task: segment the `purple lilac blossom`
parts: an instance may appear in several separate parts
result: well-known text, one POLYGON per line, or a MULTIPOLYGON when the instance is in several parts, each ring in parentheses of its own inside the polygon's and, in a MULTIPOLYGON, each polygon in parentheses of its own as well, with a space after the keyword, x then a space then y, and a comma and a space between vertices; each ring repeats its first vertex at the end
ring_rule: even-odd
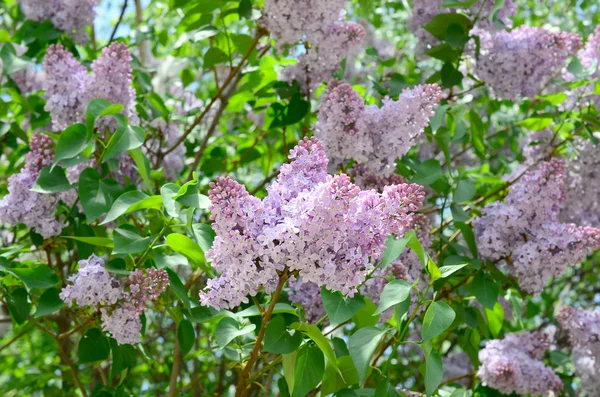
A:
POLYGON ((282 48, 286 45, 293 45, 301 41, 306 41, 310 43, 316 43, 321 41, 326 34, 329 26, 343 17, 347 0, 304 0, 300 1, 292 0, 266 0, 263 9, 263 22, 265 26, 277 40, 278 47, 282 48))
POLYGON ((345 175, 327 176, 327 158, 318 139, 304 139, 289 153, 291 163, 282 165, 277 181, 267 188, 268 194, 264 200, 251 196, 243 186, 228 178, 219 178, 211 186, 209 196, 212 202, 211 217, 217 235, 207 257, 221 276, 208 280, 206 289, 200 293, 201 303, 206 306, 231 308, 248 301, 247 295, 254 295, 263 287, 268 294, 274 290, 281 272, 285 270, 298 271, 301 282, 311 282, 351 297, 373 266, 372 259, 381 257, 384 249, 386 237, 391 234, 403 235, 412 222, 412 213, 423 203, 424 193, 422 186, 405 184, 385 187, 382 195, 374 191, 362 191, 345 175))
MULTIPOLYGON (((306 323, 314 324, 327 314, 321 297, 321 287, 314 283, 310 282, 301 282, 295 279, 289 281, 289 297, 290 301, 301 305, 304 310, 306 323)), ((329 320, 325 319, 323 324, 328 324, 329 320)))
POLYGON ((77 273, 69 277, 67 286, 63 288, 60 294, 60 298, 70 307, 75 303, 79 306, 104 306, 113 305, 123 298, 123 283, 116 277, 105 270, 105 263, 103 259, 95 255, 93 255, 86 259, 79 261, 79 268, 77 273))
POLYGON ((326 34, 321 41, 307 49, 305 54, 298 56, 297 64, 286 67, 283 72, 282 80, 290 81, 294 80, 298 82, 302 92, 307 93, 317 88, 324 82, 331 80, 333 72, 337 71, 342 60, 355 51, 362 43, 365 37, 365 32, 362 26, 353 22, 344 21, 333 24, 327 29, 326 34))
POLYGON ((420 139, 437 104, 441 100, 442 92, 438 85, 421 85, 403 91, 398 100, 384 98, 382 108, 375 105, 366 106, 356 91, 350 85, 333 80, 329 85, 322 99, 315 135, 321 140, 329 158, 332 172, 337 167, 352 159, 362 166, 365 172, 381 176, 389 176, 395 170, 395 161, 405 155, 420 139))
POLYGON ((125 305, 133 309, 140 315, 145 312, 149 302, 157 300, 160 295, 165 291, 169 284, 168 273, 164 270, 159 270, 150 268, 145 271, 138 269, 131 272, 126 282, 130 290, 124 293, 125 305))
POLYGON ((552 369, 545 366, 542 360, 544 353, 549 347, 548 337, 543 332, 520 332, 506 335, 503 340, 489 340, 484 348, 479 353, 480 366, 477 375, 481 380, 482 384, 495 389, 505 394, 516 393, 520 395, 530 394, 534 396, 546 395, 550 392, 559 392, 563 387, 562 382, 552 369))
POLYGON ((498 97, 504 99, 533 98, 561 71, 569 57, 575 54, 582 44, 581 36, 564 32, 554 33, 542 28, 536 27, 521 26, 509 32, 504 31, 492 32, 479 28, 474 29, 470 32, 480 38, 480 52, 476 61, 475 72, 494 92, 498 97))
MULTIPOLYGON (((576 88, 566 93, 570 96, 561 104, 562 109, 569 110, 578 105, 583 106, 593 105, 597 110, 600 109, 600 96, 595 93, 595 82, 600 74, 600 25, 589 36, 585 46, 578 53, 578 58, 582 66, 590 71, 589 79, 590 83, 576 88)), ((573 80, 573 75, 567 72, 564 76, 567 81, 573 80)))
POLYGON ((575 143, 575 147, 577 151, 576 157, 567 161, 567 175, 565 181, 567 193, 561 208, 560 218, 564 221, 577 223, 585 226, 600 227, 600 187, 597 181, 599 166, 600 168, 600 148, 595 145, 591 140, 578 139, 575 143))
POLYGON ((563 274, 566 266, 574 265, 584 260, 588 252, 595 250, 600 246, 600 230, 589 227, 583 227, 572 224, 561 223, 558 218, 561 205, 565 197, 564 181, 565 167, 561 160, 555 158, 550 161, 542 163, 535 169, 526 173, 511 188, 504 202, 493 202, 482 209, 482 217, 475 220, 474 225, 480 256, 493 261, 503 261, 508 271, 519 278, 519 285, 526 291, 538 294, 542 291, 549 279, 563 274))
POLYGON ((0 200, 0 222, 12 225, 21 223, 33 229, 45 239, 60 234, 63 224, 55 219, 55 214, 58 204, 58 196, 53 194, 44 194, 31 191, 43 167, 52 164, 54 156, 53 141, 48 136, 41 134, 34 134, 30 140, 30 147, 31 151, 27 154, 25 166, 19 173, 12 175, 9 179, 8 194, 0 200))
MULTIPOLYGON (((124 105, 123 114, 129 118, 130 124, 137 124, 139 120, 134 108, 135 92, 131 87, 132 81, 131 55, 125 43, 114 42, 110 46, 103 49, 100 57, 91 64, 92 74, 89 74, 85 67, 60 45, 50 45, 44 60, 44 67, 47 77, 44 83, 47 102, 45 108, 51 115, 54 130, 59 131, 72 124, 85 121, 85 114, 88 103, 93 99, 99 98, 124 105)), ((99 120, 98 128, 115 127, 113 119, 107 117, 99 120)))
POLYGON ((22 9, 27 18, 39 22, 50 20, 55 27, 64 32, 72 35, 76 42, 83 44, 89 39, 84 27, 93 25, 95 14, 93 8, 100 3, 98 0, 19 0, 22 9))

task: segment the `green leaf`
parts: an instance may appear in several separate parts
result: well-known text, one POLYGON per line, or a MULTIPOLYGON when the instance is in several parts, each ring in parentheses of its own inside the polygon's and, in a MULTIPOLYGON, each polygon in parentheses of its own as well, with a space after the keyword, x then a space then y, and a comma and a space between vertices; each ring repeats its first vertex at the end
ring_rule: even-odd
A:
POLYGON ((345 299, 340 292, 330 292, 324 286, 321 290, 321 297, 326 311, 330 319, 331 325, 335 325, 340 324, 348 320, 365 304, 363 299, 358 295, 349 299, 345 299))
POLYGON ((481 157, 485 155, 485 147, 484 142, 485 132, 483 123, 480 116, 473 110, 469 110, 469 118, 471 129, 471 141, 474 147, 481 157))
POLYGON ((160 115, 166 119, 168 118, 169 112, 161 97, 156 93, 154 92, 150 92, 147 97, 150 103, 160 114, 160 115))
POLYGON ((228 345, 231 341, 237 337, 253 332, 256 327, 253 323, 244 327, 240 328, 240 324, 234 319, 230 317, 225 317, 218 323, 215 331, 215 335, 217 343, 220 348, 223 348, 228 345))
POLYGON ((363 382, 367 374, 369 367, 370 361, 377 347, 386 331, 375 327, 364 327, 355 332, 349 339, 348 347, 352 358, 356 367, 361 384, 363 382))
POLYGON ((499 292, 499 287, 493 279, 489 276, 480 271, 477 274, 470 285, 470 291, 484 307, 493 310, 494 306, 496 305, 499 292))
POLYGON ((142 152, 140 148, 136 148, 128 151, 130 155, 134 162, 147 190, 150 191, 154 189, 150 179, 150 163, 148 158, 142 152))
POLYGON ((169 183, 162 186, 160 190, 162 198, 163 204, 168 215, 173 218, 177 218, 181 210, 181 205, 173 199, 179 190, 179 186, 173 183, 169 183))
POLYGON ((386 284, 381 294, 379 306, 373 315, 377 315, 389 308, 408 299, 410 295, 411 285, 405 281, 401 280, 394 280, 386 284))
POLYGON ((373 314, 378 307, 369 299, 365 297, 365 305, 354 315, 352 320, 358 329, 365 327, 374 326, 378 323, 380 316, 373 314))
POLYGON ((87 237, 67 236, 63 236, 63 238, 71 239, 74 240, 82 242, 88 244, 110 248, 113 248, 114 244, 112 239, 104 237, 87 237))
POLYGON ((171 233, 166 238, 166 244, 174 251, 184 255, 196 266, 200 266, 203 270, 208 271, 209 270, 204 261, 204 255, 199 245, 187 236, 177 233, 171 233))
POLYGON ((295 381, 295 366, 296 362, 297 352, 295 352, 288 354, 282 354, 282 365, 285 379, 289 390, 293 390, 295 381))
MULTIPOLYGON (((273 310, 273 314, 285 313, 297 315, 297 310, 293 307, 286 303, 276 303, 273 310)), ((236 316, 241 317, 251 317, 261 315, 258 309, 255 305, 241 311, 235 313, 236 316)))
POLYGON ((450 88, 457 85, 460 85, 464 76, 451 62, 446 62, 443 66, 441 70, 441 75, 442 83, 445 88, 450 88))
POLYGON ((59 291, 55 288, 50 288, 43 293, 40 297, 38 303, 37 309, 34 315, 34 318, 38 318, 44 316, 55 313, 65 306, 65 303, 60 299, 59 295, 59 291))
POLYGON ((127 276, 132 272, 128 270, 127 269, 127 265, 124 259, 120 258, 113 258, 107 262, 104 268, 105 268, 105 270, 111 273, 120 275, 127 276))
POLYGON ((335 356, 334 351, 330 344, 329 339, 323 335, 322 331, 315 325, 309 325, 298 323, 293 323, 290 328, 299 330, 307 335, 311 339, 312 339, 321 350, 324 354, 328 361, 338 370, 337 363, 335 356))
POLYGON ((459 203, 468 201, 472 199, 476 193, 476 187, 474 183, 467 179, 461 179, 458 183, 455 192, 454 190, 453 201, 459 203))
MULTIPOLYGON (((144 143, 145 137, 145 131, 139 127, 127 125, 124 120, 120 122, 119 121, 117 129, 110 139, 103 156, 103 163, 119 155, 124 152, 138 148, 144 143)), ((120 115, 116 115, 117 120, 121 120, 125 116, 120 115)))
POLYGON ((423 342, 426 342, 441 334, 444 331, 453 323, 455 316, 454 310, 445 302, 433 302, 428 308, 425 314, 421 333, 423 342))
POLYGON ((60 167, 45 166, 40 172, 35 184, 31 189, 31 191, 47 194, 48 193, 55 193, 65 191, 71 189, 72 187, 67 178, 64 169, 60 167))
POLYGON ((267 325, 265 334, 263 351, 278 354, 288 354, 293 352, 300 346, 302 339, 300 332, 295 331, 293 335, 287 330, 286 323, 283 316, 276 316, 271 319, 267 325))
POLYGON ((54 164, 58 164, 61 160, 74 158, 82 152, 86 148, 89 143, 85 126, 82 124, 74 124, 65 129, 59 136, 55 149, 54 164))
POLYGON ((457 25, 465 32, 469 31, 472 25, 471 21, 464 14, 454 13, 445 13, 443 14, 438 14, 427 23, 423 28, 432 34, 432 35, 440 40, 445 40, 448 32, 451 25, 457 25))
POLYGON ((4 258, 0 258, 0 271, 9 273, 21 280, 25 284, 28 289, 36 288, 43 289, 49 288, 54 286, 59 283, 58 275, 46 265, 42 265, 32 268, 20 268, 10 267, 4 258))
POLYGON ((383 379, 377 386, 376 390, 375 391, 375 396, 382 397, 402 397, 400 393, 389 383, 387 379, 383 379))
POLYGON ((117 198, 112 205, 104 220, 100 223, 101 225, 109 223, 115 220, 120 216, 129 212, 128 209, 133 205, 149 197, 144 193, 137 190, 133 190, 124 193, 117 198))
POLYGON ((80 341, 78 347, 78 358, 80 364, 97 361, 101 361, 107 359, 110 353, 110 346, 109 341, 98 328, 90 328, 85 334, 80 341))
POLYGON ((423 185, 429 185, 433 183, 443 176, 442 168, 438 160, 434 159, 430 159, 423 162, 416 167, 416 173, 413 178, 412 182, 423 185))
POLYGON ((320 349, 315 346, 307 345, 298 352, 296 359, 294 372, 295 382, 292 397, 304 397, 320 383, 323 377, 325 368, 324 356, 320 349))
POLYGON ((453 265, 449 265, 440 267, 439 270, 441 274, 441 278, 445 278, 465 267, 469 265, 466 263, 462 263, 464 264, 453 265))
POLYGON ((137 352, 133 345, 125 344, 119 345, 114 338, 109 338, 112 354, 112 358, 111 377, 114 378, 120 374, 124 370, 135 366, 136 360, 137 352))
POLYGON ((144 237, 140 236, 139 232, 135 226, 127 224, 124 224, 115 229, 113 234, 114 236, 114 254, 131 254, 140 253, 146 250, 150 245, 152 240, 152 236, 144 237))
POLYGON ((92 168, 87 168, 80 174, 78 192, 80 200, 87 218, 88 222, 93 221, 109 210, 116 195, 121 191, 121 187, 113 180, 102 180, 98 172, 92 168))
POLYGON ((28 67, 30 63, 21 58, 17 56, 14 47, 11 43, 5 43, 0 50, 0 59, 2 62, 2 67, 0 67, 0 71, 5 75, 10 75, 17 71, 22 70, 28 67))
POLYGON ((169 268, 166 268, 169 278, 170 282, 170 286, 171 288, 182 302, 188 311, 190 310, 190 301, 186 290, 178 275, 174 271, 169 268))
POLYGON ((7 296, 5 298, 9 311, 15 321, 19 324, 21 324, 25 322, 29 316, 31 309, 32 305, 29 299, 29 295, 24 288, 16 288, 7 296))
POLYGON ((391 264, 398 259, 404 250, 409 239, 405 237, 406 238, 397 238, 393 236, 389 236, 386 242, 386 248, 383 254, 381 267, 383 271, 391 264))
POLYGON ((488 323, 488 326, 493 337, 498 337, 501 331, 503 325, 504 317, 504 310, 502 306, 499 302, 496 302, 494 306, 493 310, 487 309, 489 308, 484 308, 485 315, 488 323))
POLYGON ((229 58, 223 51, 215 47, 211 47, 204 56, 204 62, 203 66, 205 70, 224 62, 228 62, 229 58))
POLYGON ((212 246, 216 234, 210 225, 197 223, 192 225, 192 229, 195 238, 203 252, 206 253, 212 246))
POLYGON ((173 198, 175 200, 180 204, 200 209, 207 209, 211 203, 207 196, 199 193, 198 188, 198 178, 196 173, 194 173, 194 178, 190 181, 184 184, 173 198))
POLYGON ((86 111, 86 127, 87 133, 88 138, 91 138, 94 128, 95 122, 98 118, 109 115, 115 115, 120 113, 125 107, 121 104, 113 104, 109 101, 105 99, 98 98, 93 100, 89 102, 86 111))
POLYGON ((251 18, 252 14, 252 4, 251 0, 241 0, 239 3, 238 9, 237 11, 241 18, 247 19, 251 18))
POLYGON ((426 362, 425 385, 427 395, 430 396, 436 391, 441 382, 443 378, 443 365, 441 357, 435 349, 431 348, 431 349, 425 356, 426 362))
POLYGON ((180 323, 177 330, 177 336, 181 351, 183 356, 190 352, 193 347, 195 340, 195 334, 193 326, 190 321, 183 319, 180 323))
POLYGON ((546 117, 532 117, 519 122, 517 124, 525 128, 533 131, 537 131, 542 130, 549 127, 553 123, 554 119, 546 117))

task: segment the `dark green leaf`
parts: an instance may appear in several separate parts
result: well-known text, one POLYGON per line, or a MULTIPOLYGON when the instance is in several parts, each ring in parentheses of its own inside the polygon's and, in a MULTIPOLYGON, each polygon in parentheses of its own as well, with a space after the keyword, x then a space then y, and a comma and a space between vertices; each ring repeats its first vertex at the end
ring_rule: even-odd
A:
POLYGON ((287 354, 291 353, 297 349, 302 341, 302 337, 299 331, 295 331, 293 335, 287 330, 286 324, 283 316, 275 316, 267 325, 265 334, 263 351, 278 354, 287 354))
POLYGON ((40 172, 35 184, 31 189, 31 191, 47 194, 48 193, 55 193, 65 191, 71 189, 72 187, 67 178, 64 169, 60 167, 45 166, 40 172))
POLYGON ((144 237, 140 236, 139 232, 135 226, 127 224, 123 224, 114 230, 114 254, 131 254, 140 253, 146 250, 150 245, 152 240, 152 236, 144 237))
POLYGON ((85 334, 80 341, 78 347, 78 358, 80 364, 97 361, 101 361, 107 359, 110 353, 110 346, 109 341, 98 328, 90 328, 85 334))
POLYGON ((177 296, 183 302, 186 309, 190 310, 190 303, 188 295, 186 290, 178 275, 174 271, 169 268, 166 268, 169 278, 170 282, 170 286, 177 296))
POLYGON ((471 292, 484 307, 492 310, 497 302, 499 291, 499 287, 493 279, 481 271, 477 273, 477 274, 470 285, 471 292))
POLYGON ((215 336, 217 343, 220 348, 223 348, 229 344, 234 339, 239 336, 245 335, 254 331, 256 327, 253 323, 244 327, 240 328, 240 324, 234 319, 230 317, 225 317, 218 323, 215 332, 215 336))
POLYGON ((55 272, 50 269, 47 265, 42 265, 32 268, 20 268, 10 267, 4 258, 0 258, 0 271, 10 273, 22 281, 30 289, 34 288, 45 289, 55 286, 59 281, 58 277, 55 272))
POLYGON ((463 14, 455 13, 446 13, 442 14, 439 14, 432 18, 423 28, 440 40, 445 40, 448 30, 451 25, 456 25, 462 28, 463 32, 467 32, 471 29, 472 24, 468 17, 463 14))
POLYGON ((32 305, 29 300, 29 296, 27 292, 24 288, 16 288, 9 295, 5 297, 8 308, 10 313, 15 321, 19 324, 21 324, 25 322, 29 316, 31 309, 32 305))
POLYGON ((177 336, 181 351, 183 356, 190 352, 193 347, 195 340, 195 334, 193 326, 190 321, 183 319, 180 323, 177 330, 177 336))
POLYGON ((59 298, 59 291, 55 288, 50 288, 43 293, 40 297, 38 303, 37 309, 33 317, 36 318, 55 313, 62 308, 66 304, 59 298))
POLYGON ((358 295, 349 299, 344 298, 340 292, 330 292, 324 286, 321 290, 321 297, 326 311, 329 317, 331 325, 335 325, 340 324, 350 319, 364 304, 364 300, 358 295))
POLYGON ((295 379, 292 397, 304 397, 320 383, 323 377, 325 368, 324 358, 323 354, 319 348, 315 346, 307 345, 298 352, 295 365, 295 379))
POLYGON ((79 180, 79 186, 78 191, 79 197, 88 221, 94 220, 109 210, 116 195, 121 189, 115 181, 107 180, 102 180, 98 172, 92 168, 86 168, 81 174, 79 180))
POLYGON ((425 357, 426 361, 425 387, 428 396, 431 396, 437 389, 443 378, 443 366, 440 354, 435 349, 431 349, 425 357))
POLYGON ((228 62, 229 58, 223 51, 215 47, 211 47, 204 56, 204 62, 203 66, 205 70, 224 62, 228 62))

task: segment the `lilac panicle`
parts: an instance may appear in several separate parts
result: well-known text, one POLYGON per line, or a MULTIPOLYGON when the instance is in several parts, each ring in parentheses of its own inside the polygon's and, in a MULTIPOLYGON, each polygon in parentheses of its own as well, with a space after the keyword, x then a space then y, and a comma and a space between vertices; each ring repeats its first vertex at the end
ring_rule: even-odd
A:
MULTIPOLYGON (((85 114, 88 103, 93 99, 99 98, 124 105, 123 114, 129 118, 131 124, 136 124, 138 120, 134 109, 135 93, 131 87, 132 81, 131 56, 126 44, 115 42, 103 49, 100 57, 92 63, 91 68, 94 73, 89 74, 86 68, 69 52, 65 50, 63 46, 56 44, 50 46, 44 59, 44 70, 47 76, 44 86, 46 93, 47 102, 45 108, 51 114, 54 130, 59 131, 74 123, 85 121, 85 114)), ((104 118, 99 121, 99 128, 115 127, 113 119, 104 118)))
POLYGON ((481 380, 482 384, 495 389, 505 394, 517 393, 519 395, 525 395, 530 394, 534 396, 546 395, 550 392, 559 392, 563 387, 562 381, 551 368, 546 367, 541 360, 545 351, 549 348, 549 342, 546 334, 539 332, 520 332, 506 335, 504 339, 488 341, 484 349, 480 350, 479 355, 480 365, 477 375, 481 380))
POLYGON ((297 64, 286 67, 283 72, 282 80, 292 81, 294 80, 298 82, 302 91, 307 93, 319 87, 323 82, 327 82, 332 78, 332 74, 337 71, 342 60, 358 49, 363 42, 366 34, 364 28, 360 25, 353 22, 344 21, 335 23, 329 27, 326 34, 322 40, 317 44, 308 49, 306 53, 299 56, 297 64))
POLYGON ((19 0, 22 9, 27 18, 39 22, 50 20, 55 27, 64 32, 72 35, 79 44, 83 44, 89 39, 84 27, 92 25, 95 15, 93 8, 100 3, 98 0, 19 0))
POLYGON ((381 109, 375 105, 366 106, 355 90, 348 84, 333 81, 329 85, 323 97, 319 114, 319 120, 316 126, 316 135, 322 142, 333 169, 351 159, 362 165, 366 172, 381 176, 389 176, 395 170, 395 161, 403 156, 419 141, 437 104, 441 100, 442 92, 438 85, 421 85, 403 91, 398 100, 384 99, 381 109))
POLYGON ((200 293, 201 303, 218 308, 236 306, 263 288, 268 292, 273 291, 282 270, 298 271, 301 282, 309 282, 351 296, 373 266, 372 260, 380 257, 384 250, 386 237, 392 233, 403 234, 413 218, 411 212, 421 205, 424 199, 424 189, 417 185, 402 185, 388 186, 382 195, 374 191, 362 191, 345 175, 327 176, 327 159, 320 143, 316 140, 303 139, 290 153, 291 162, 281 167, 278 180, 267 189, 269 195, 263 200, 251 196, 243 186, 228 178, 220 178, 210 186, 209 196, 212 202, 211 215, 217 235, 207 257, 221 275, 208 281, 206 289, 200 293))
POLYGON ((521 26, 509 32, 504 31, 492 32, 482 29, 473 29, 472 34, 478 36, 480 40, 480 54, 476 61, 475 72, 494 92, 498 97, 506 99, 533 98, 558 74, 565 65, 568 58, 576 53, 582 43, 581 37, 576 34, 564 33, 554 33, 539 27, 521 26))
POLYGON ((165 291, 168 286, 169 281, 167 272, 164 270, 159 270, 150 268, 145 272, 139 269, 132 272, 128 277, 126 283, 129 287, 129 291, 124 293, 125 304, 134 310, 140 315, 146 311, 148 303, 157 299, 165 291))
POLYGON ((0 200, 0 222, 12 225, 23 224, 33 229, 45 239, 60 234, 63 224, 54 218, 58 203, 57 195, 37 193, 30 190, 34 185, 42 168, 53 163, 54 155, 53 142, 48 136, 41 134, 36 134, 31 137, 30 144, 31 151, 27 154, 25 166, 20 172, 9 177, 8 194, 0 200))
POLYGON ((587 253, 600 247, 600 229, 561 223, 559 217, 561 205, 565 198, 564 182, 565 166, 561 160, 555 158, 548 162, 542 163, 534 170, 528 172, 513 185, 504 203, 498 202, 487 205, 482 211, 483 217, 476 219, 474 223, 480 255, 484 258, 495 261, 504 261, 508 270, 518 277, 520 286, 528 292, 540 293, 550 278, 560 276, 564 271, 566 266, 574 265, 585 259, 587 253))
POLYGON ((79 268, 77 273, 69 277, 67 286, 63 288, 60 294, 60 298, 70 307, 75 303, 79 306, 104 306, 113 305, 123 298, 123 286, 121 281, 113 275, 105 270, 105 264, 103 259, 95 255, 93 255, 86 259, 79 261, 79 268))

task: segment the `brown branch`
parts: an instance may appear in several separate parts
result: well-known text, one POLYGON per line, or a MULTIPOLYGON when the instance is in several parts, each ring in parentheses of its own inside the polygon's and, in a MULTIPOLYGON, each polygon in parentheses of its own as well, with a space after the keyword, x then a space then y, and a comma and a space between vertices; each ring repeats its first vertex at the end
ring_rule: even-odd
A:
POLYGON ((181 369, 182 359, 181 349, 179 344, 178 337, 177 337, 175 342, 175 346, 173 364, 171 372, 170 380, 169 385, 169 392, 168 397, 175 397, 177 394, 177 380, 181 369))
POLYGON ((254 40, 238 65, 230 71, 229 75, 218 90, 211 100, 184 133, 176 143, 168 150, 164 154, 166 155, 172 151, 186 140, 196 126, 198 126, 214 104, 222 95, 244 65, 246 61, 254 50, 260 40, 265 34, 265 30, 258 30, 254 40))
POLYGON ((278 285, 272 296, 272 300, 266 312, 263 314, 261 326, 253 349, 246 364, 242 370, 236 388, 236 397, 243 397, 248 395, 249 389, 246 384, 249 377, 251 369, 258 359, 263 339, 266 331, 266 327, 271 318, 275 305, 283 288, 289 277, 287 270, 280 276, 278 285))

